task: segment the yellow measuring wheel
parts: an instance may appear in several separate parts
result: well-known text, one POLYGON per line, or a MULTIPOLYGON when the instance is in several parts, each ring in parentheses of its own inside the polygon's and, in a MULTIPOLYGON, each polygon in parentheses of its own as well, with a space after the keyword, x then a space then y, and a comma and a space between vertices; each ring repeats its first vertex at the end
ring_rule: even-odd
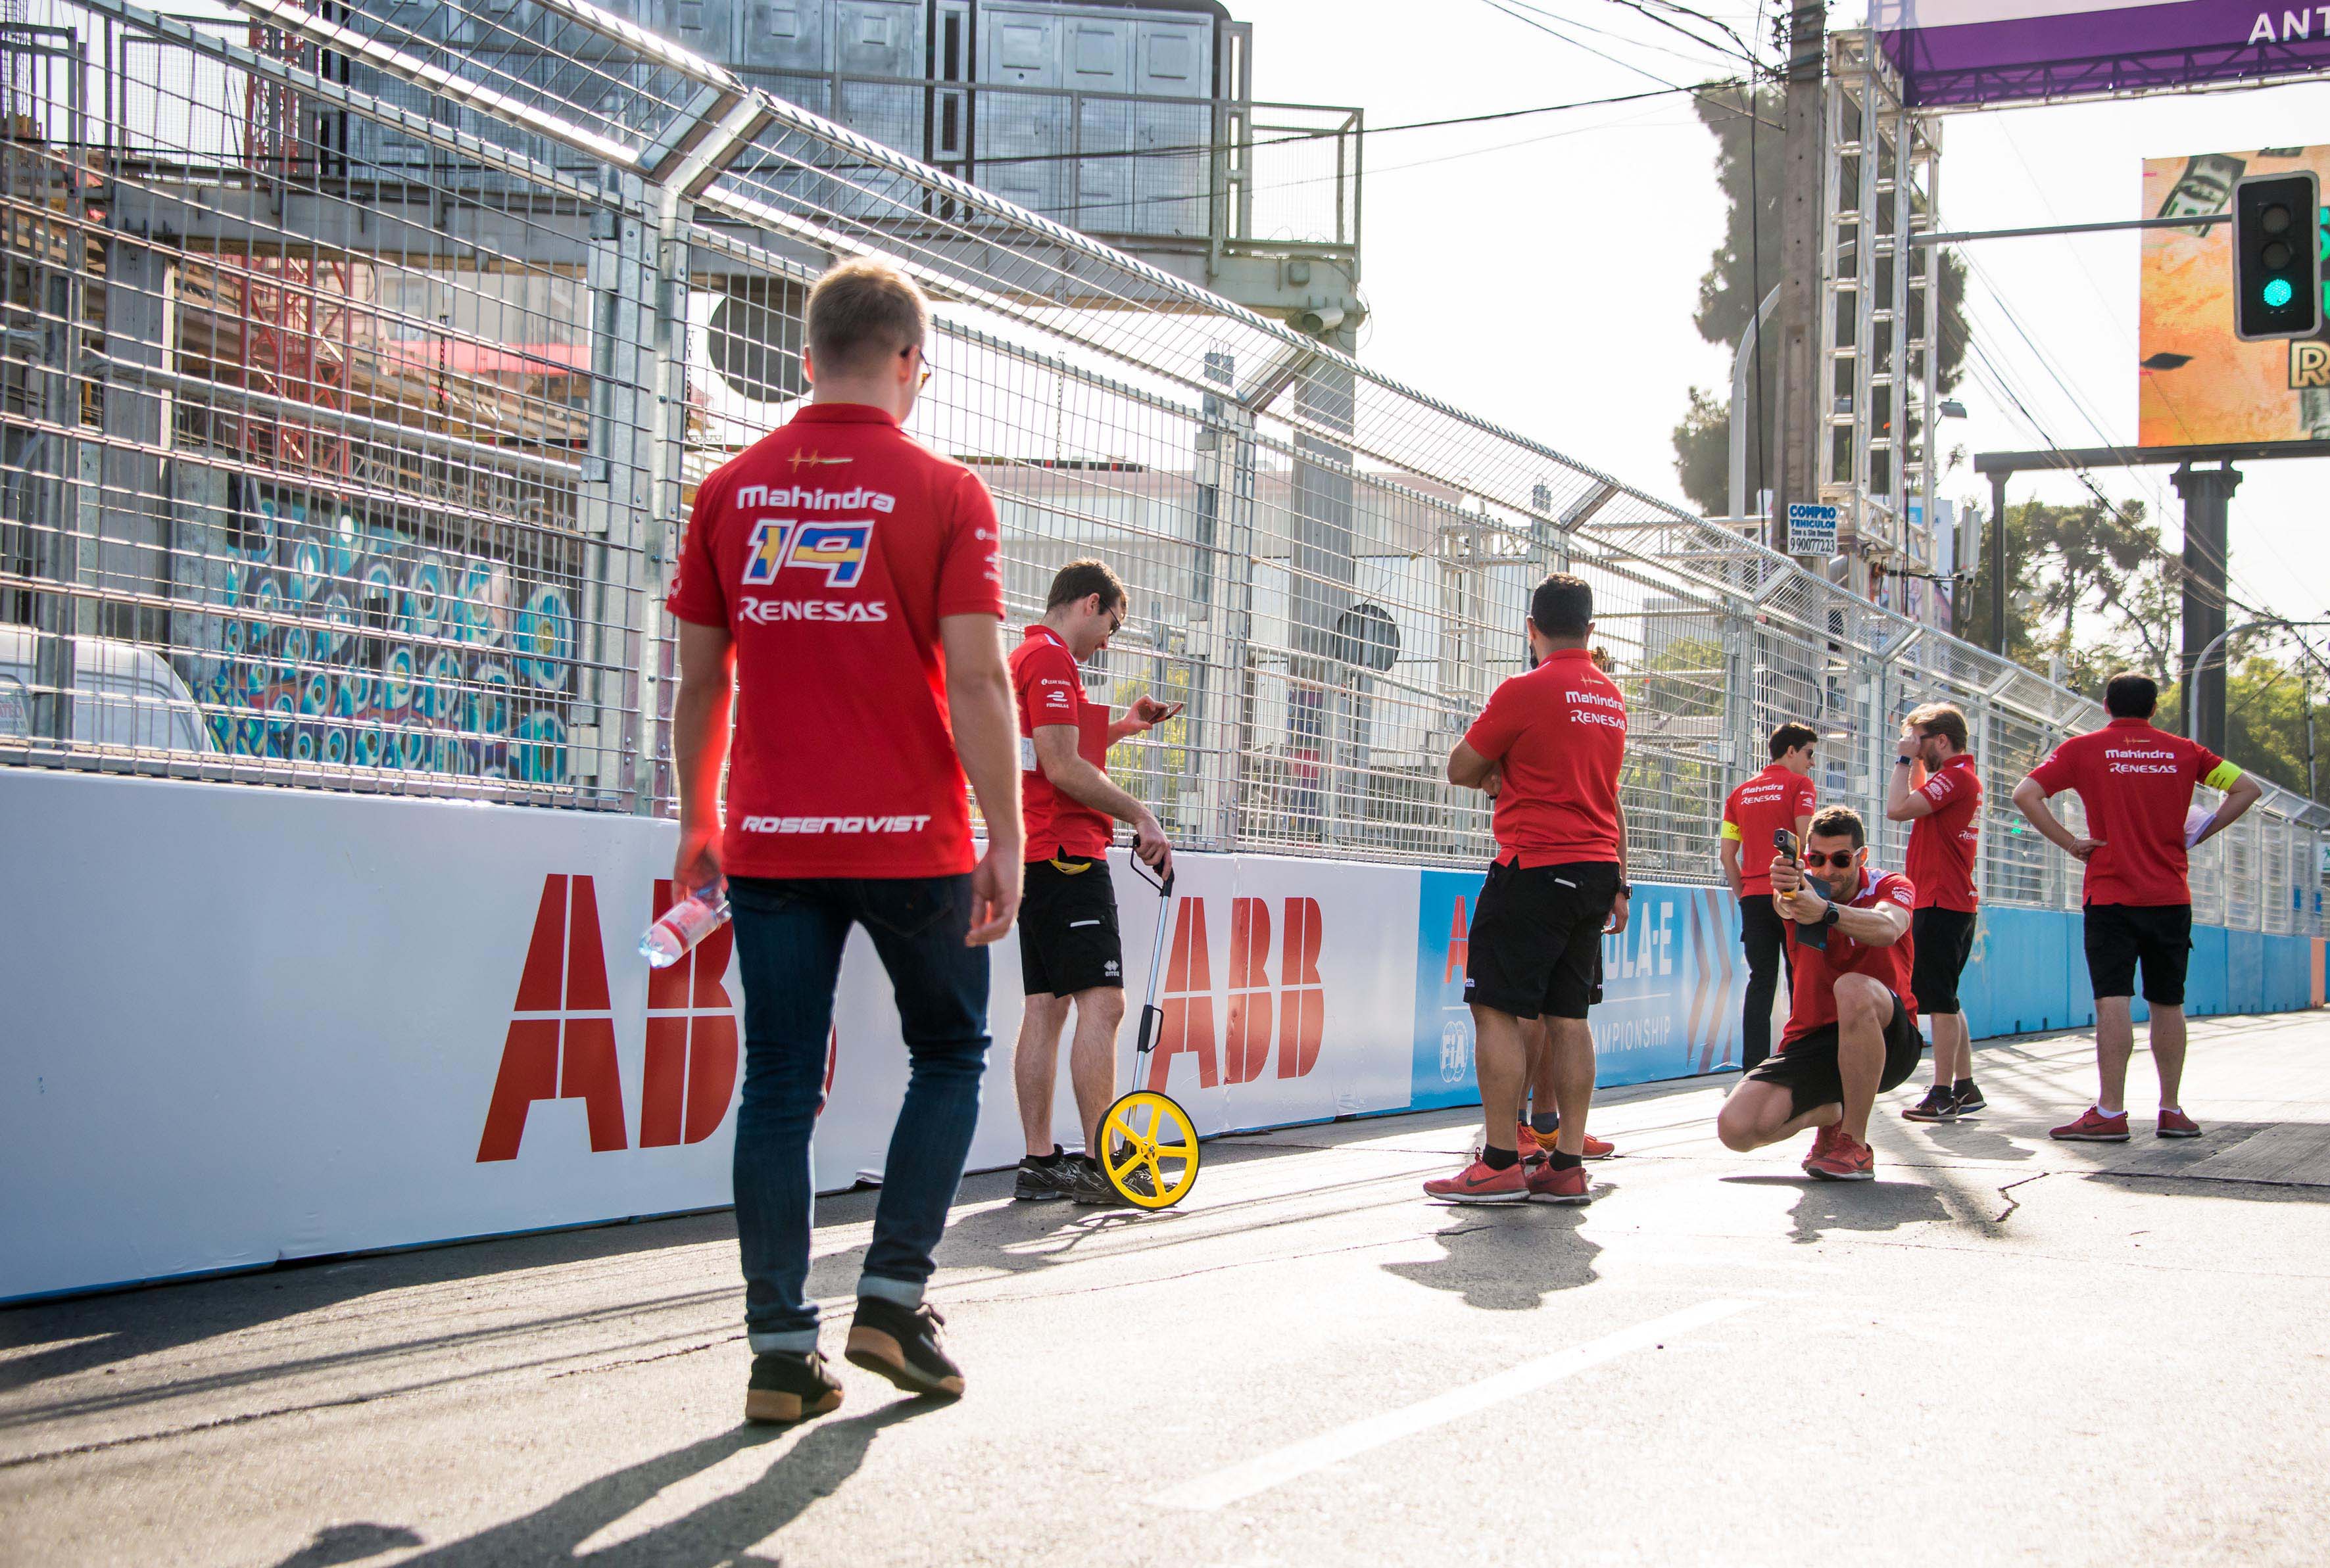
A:
POLYGON ((1118 1099, 1104 1115, 1102 1125, 1103 1165, 1111 1185, 1124 1201, 1145 1209, 1163 1209, 1177 1203, 1191 1189, 1200 1167, 1201 1154, 1195 1130, 1182 1109, 1170 1097, 1151 1091, 1135 1091, 1118 1099))
MULTIPOLYGON (((1162 1092, 1137 1088, 1115 1100, 1101 1120, 1099 1159, 1110 1185, 1121 1199, 1141 1209, 1160 1210, 1178 1203, 1192 1189, 1202 1160, 1193 1121, 1179 1104, 1162 1092)), ((1157 1006, 1174 882, 1172 874, 1155 879, 1136 859, 1133 869, 1160 890, 1160 901, 1146 996, 1140 1020, 1132 1082, 1141 1082, 1161 1022, 1161 1009, 1157 1006)))

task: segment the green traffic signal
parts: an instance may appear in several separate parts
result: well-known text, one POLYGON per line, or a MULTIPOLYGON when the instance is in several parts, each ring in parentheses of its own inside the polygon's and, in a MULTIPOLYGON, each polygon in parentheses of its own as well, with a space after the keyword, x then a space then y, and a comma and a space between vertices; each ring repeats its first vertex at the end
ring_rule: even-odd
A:
POLYGON ((2262 290, 2262 299, 2266 306, 2271 308, 2278 309, 2288 305, 2295 291, 2287 279, 2278 278, 2268 281, 2262 290))

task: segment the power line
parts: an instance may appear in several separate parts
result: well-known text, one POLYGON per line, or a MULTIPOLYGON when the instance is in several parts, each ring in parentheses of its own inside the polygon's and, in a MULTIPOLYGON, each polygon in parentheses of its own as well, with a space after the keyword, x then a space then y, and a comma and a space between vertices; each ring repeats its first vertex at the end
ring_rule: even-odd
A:
MULTIPOLYGON (((1495 122, 1510 119, 1636 102, 1681 95, 1695 97, 1749 85, 1747 78, 1728 78, 1686 86, 1669 84, 1659 89, 1501 110, 1380 126, 1363 126, 1350 130, 1336 128, 1291 130, 1285 135, 1251 140, 1242 145, 1248 150, 1349 136, 1360 138, 1418 130, 1495 122)), ((1212 152, 1220 145, 1212 141, 1119 150, 1053 153, 975 157, 973 168, 1034 164, 1184 156, 1212 152)))
POLYGON ((1706 83, 1694 87, 1684 87, 1645 69, 1598 49, 1522 12, 1509 7, 1515 0, 1482 0, 1491 9, 1621 68, 1659 83, 1672 90, 1690 92, 1696 96, 1728 86, 1742 85, 1739 81, 1706 83))

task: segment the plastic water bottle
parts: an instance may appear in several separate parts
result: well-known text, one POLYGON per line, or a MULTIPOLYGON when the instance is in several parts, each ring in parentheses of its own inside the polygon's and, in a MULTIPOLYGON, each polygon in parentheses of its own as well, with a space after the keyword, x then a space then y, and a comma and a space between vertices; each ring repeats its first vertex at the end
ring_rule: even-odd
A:
POLYGON ((676 963, 730 916, 725 880, 696 890, 688 898, 673 905, 648 929, 639 941, 639 952, 653 968, 665 968, 676 963))

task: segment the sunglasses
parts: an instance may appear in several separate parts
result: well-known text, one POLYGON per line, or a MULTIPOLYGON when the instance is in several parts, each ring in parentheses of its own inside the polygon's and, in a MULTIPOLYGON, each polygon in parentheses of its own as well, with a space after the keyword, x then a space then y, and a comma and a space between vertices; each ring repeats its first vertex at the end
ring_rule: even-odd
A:
POLYGON ((1817 852, 1806 852, 1802 858, 1805 867, 1817 869, 1826 865, 1832 865, 1839 869, 1849 869, 1853 864, 1857 851, 1845 851, 1828 854, 1817 852))
MULTIPOLYGON (((924 356, 916 384, 918 391, 926 387, 933 373, 933 369, 924 356)), ((920 353, 919 348, 911 346, 900 352, 900 357, 905 358, 920 353)))

